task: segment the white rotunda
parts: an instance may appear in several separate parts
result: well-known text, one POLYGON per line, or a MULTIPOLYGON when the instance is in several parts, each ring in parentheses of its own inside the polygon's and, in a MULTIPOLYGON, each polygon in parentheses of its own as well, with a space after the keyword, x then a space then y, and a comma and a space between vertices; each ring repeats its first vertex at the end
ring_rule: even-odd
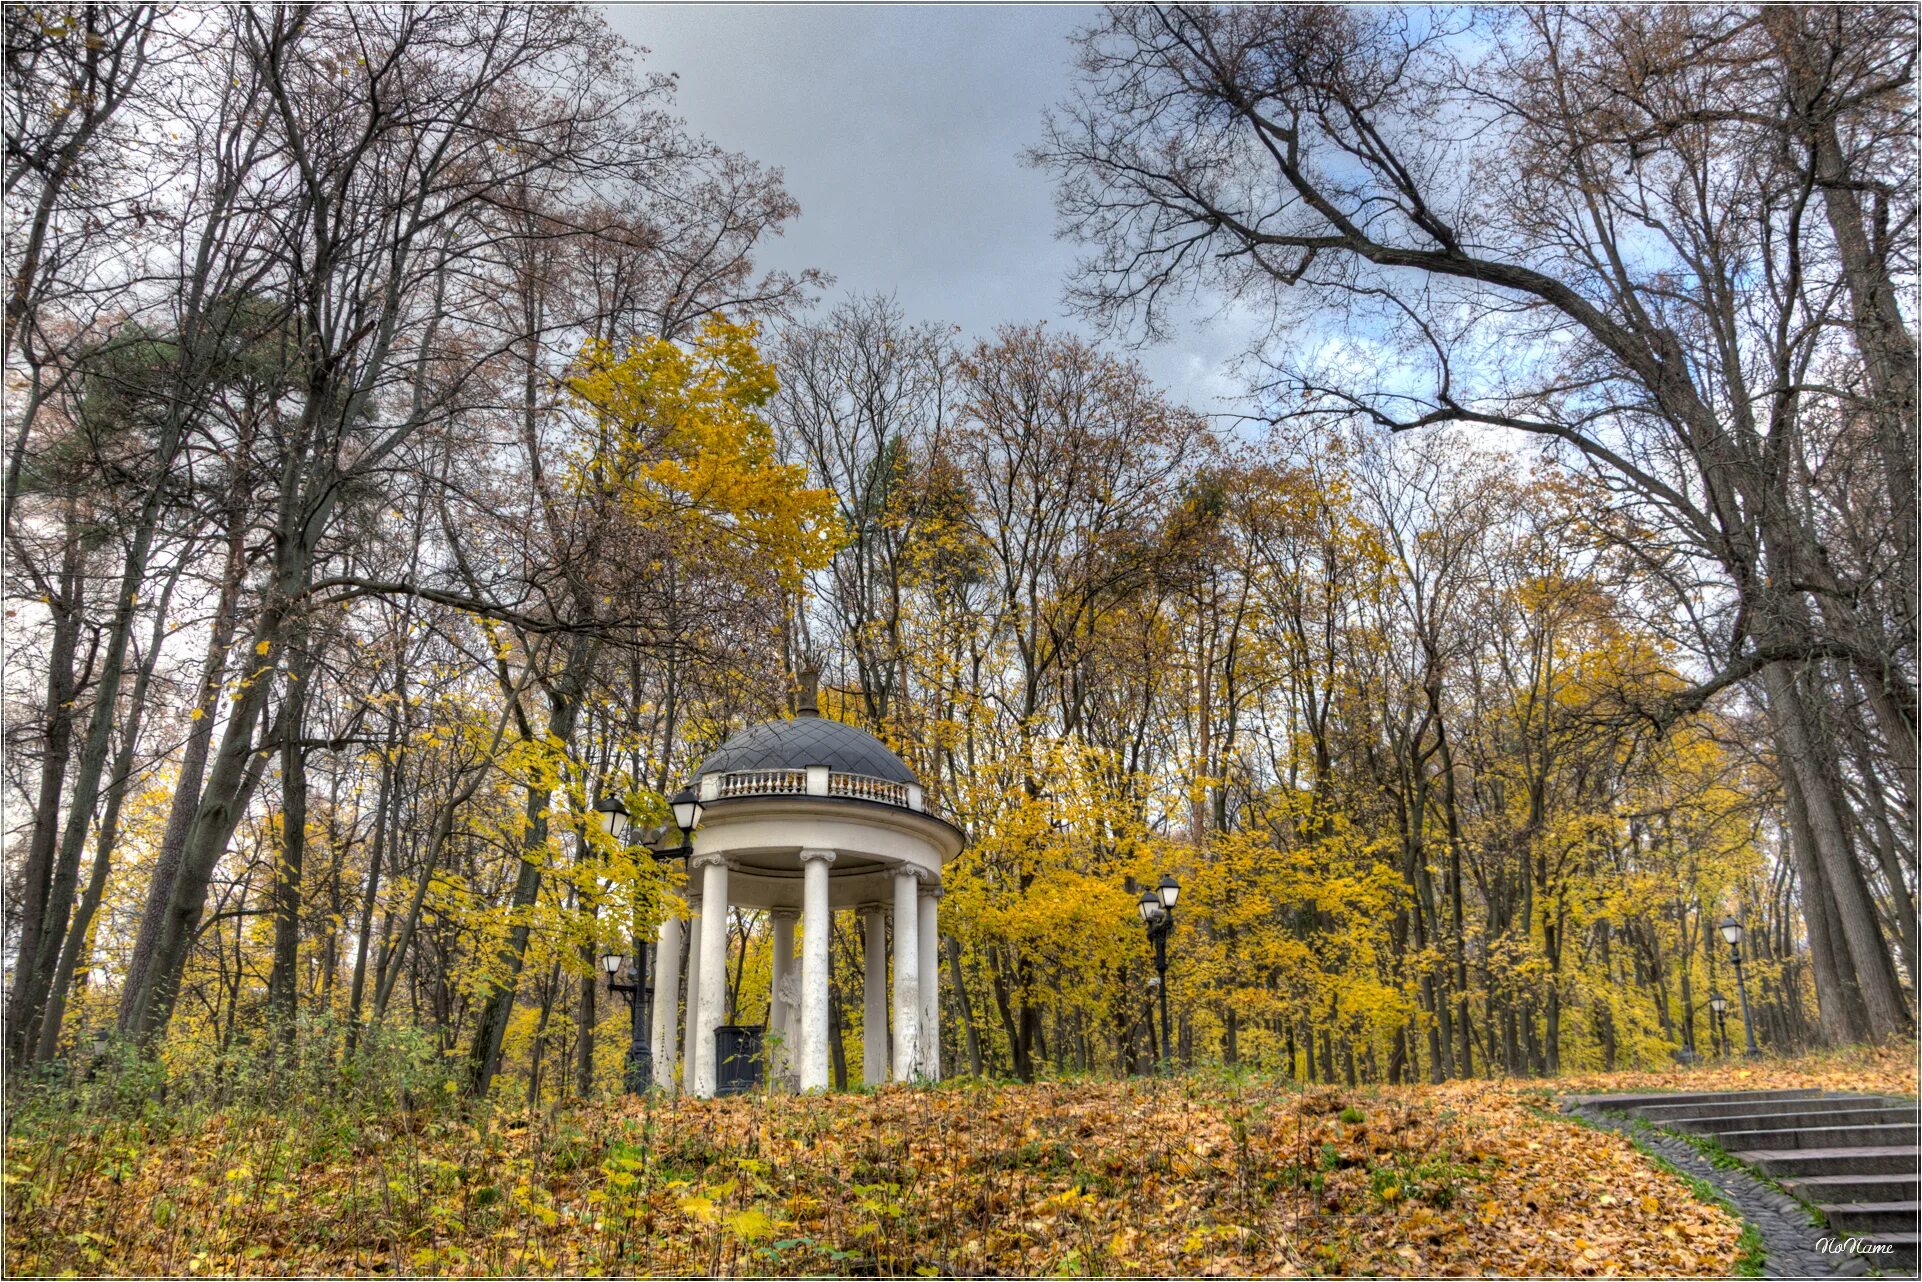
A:
POLYGON ((689 858, 687 923, 671 918, 659 927, 651 1053, 664 1072, 676 1060, 676 990, 684 941, 688 945, 684 1089, 700 1098, 714 1095, 718 1079, 715 1030, 725 1018, 728 908, 767 909, 772 919, 773 971, 768 1025, 775 1045, 768 1071, 809 1091, 829 1086, 829 933, 832 913, 851 909, 861 915, 865 947, 863 1082, 933 1080, 939 1072, 938 903, 943 869, 964 847, 963 833, 929 808, 918 780, 892 751, 865 730, 819 716, 813 674, 804 674, 796 717, 759 723, 733 736, 698 766, 693 784, 704 806, 689 858), (886 935, 890 914, 893 922, 892 1016, 890 1020, 886 935), (797 968, 794 947, 797 920, 802 942, 797 968))

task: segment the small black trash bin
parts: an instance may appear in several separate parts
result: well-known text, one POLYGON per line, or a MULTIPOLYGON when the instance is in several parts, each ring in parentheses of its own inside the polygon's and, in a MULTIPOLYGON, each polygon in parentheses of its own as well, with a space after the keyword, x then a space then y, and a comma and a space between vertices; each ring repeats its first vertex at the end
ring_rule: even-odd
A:
POLYGON ((758 1089, 763 1081, 762 1026, 722 1025, 715 1028, 717 1073, 716 1094, 723 1096, 745 1093, 758 1089))

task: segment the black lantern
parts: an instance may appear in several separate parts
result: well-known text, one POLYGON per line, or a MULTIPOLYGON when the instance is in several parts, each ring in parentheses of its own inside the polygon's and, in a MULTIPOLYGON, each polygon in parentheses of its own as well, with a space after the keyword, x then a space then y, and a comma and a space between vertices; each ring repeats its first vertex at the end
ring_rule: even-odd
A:
POLYGON ((625 961, 624 956, 617 952, 608 952, 601 955, 600 963, 605 973, 611 978, 619 972, 625 961))
POLYGON ((1712 991, 1708 999, 1708 1003, 1711 1009, 1718 1017, 1726 1013, 1728 1003, 1726 997, 1718 991, 1712 991))
POLYGON ((603 798, 595 805, 595 814, 603 829, 619 844, 625 846, 633 825, 632 817, 619 797, 608 796, 603 798))
POLYGON ((702 817, 704 806, 698 794, 692 788, 684 787, 669 800, 670 811, 674 823, 682 833, 679 845, 671 846, 663 844, 652 847, 652 853, 657 859, 688 858, 693 854, 692 836, 702 817))
POLYGON ((1141 895, 1138 907, 1144 924, 1153 927, 1165 916, 1165 910, 1159 898, 1153 891, 1144 890, 1141 895))
POLYGON ((1171 913, 1176 905, 1180 889, 1178 884, 1171 875, 1164 875, 1157 884, 1156 892, 1163 907, 1171 913))
POLYGON ((1742 924, 1731 916, 1727 916, 1719 925, 1720 932, 1727 943, 1733 948, 1738 946, 1742 938, 1744 931, 1742 924))
POLYGON ((699 825, 704 808, 698 794, 691 787, 684 787, 672 797, 670 804, 675 823, 685 832, 691 834, 699 825))

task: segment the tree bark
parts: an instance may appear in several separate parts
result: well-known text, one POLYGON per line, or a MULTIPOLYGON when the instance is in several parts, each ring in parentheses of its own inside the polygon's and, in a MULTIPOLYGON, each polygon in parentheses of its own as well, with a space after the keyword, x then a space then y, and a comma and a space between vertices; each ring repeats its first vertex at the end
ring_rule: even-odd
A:
POLYGON ((235 512, 232 495, 227 513, 229 533, 217 600, 201 670, 187 738, 160 847, 149 881, 145 903, 123 981, 118 1030, 123 1037, 136 1036, 140 1002, 178 875, 186 839, 199 803, 220 709, 220 696, 232 646, 239 594, 245 566, 245 528, 235 512))
POLYGON ((88 944, 92 923, 104 894, 118 832, 121 809, 134 776, 150 685, 165 639, 172 597, 184 565, 184 558, 170 576, 158 602, 146 653, 140 664, 131 695, 96 840, 94 860, 80 904, 68 926, 49 988, 34 1057, 36 1062, 49 1062, 55 1055, 69 995, 69 986, 88 944))
POLYGON ((1836 972, 1844 987, 1858 993, 1867 1018, 1867 1039, 1879 1042, 1902 1034, 1910 1025, 1909 1015, 1900 996, 1889 955, 1840 820, 1833 791, 1817 757, 1817 749, 1793 668, 1780 660, 1763 669, 1769 713, 1786 766, 1794 777, 1815 856, 1835 910, 1840 933, 1836 972))
MULTIPOLYGON (((517 919, 497 959, 506 975, 494 985, 482 1009, 469 1055, 467 1090, 473 1097, 485 1096, 499 1067, 501 1041, 511 1014, 530 931, 524 916, 537 900, 542 879, 541 861, 545 857, 549 827, 547 813, 553 794, 538 786, 529 788, 525 808, 526 838, 509 910, 517 919)), ((571 742, 581 705, 589 666, 599 647, 594 638, 584 633, 575 636, 551 701, 546 738, 558 750, 565 751, 571 742)))
POLYGON ((304 726, 312 666, 303 639, 297 639, 290 648, 284 709, 286 731, 281 741, 282 781, 282 818, 280 852, 273 871, 273 960, 267 987, 266 1016, 271 1036, 284 1048, 293 1047, 298 1005, 298 960, 308 797, 304 726))
POLYGON ((70 499, 66 506, 66 530, 57 594, 49 601, 53 623, 48 663, 45 728, 37 801, 22 876, 21 926, 8 1009, 10 1021, 7 1043, 15 1065, 23 1064, 32 986, 32 959, 37 958, 45 927, 56 845, 59 835, 60 800, 71 751, 75 697, 75 664, 85 583, 81 570, 81 540, 77 505, 70 499))

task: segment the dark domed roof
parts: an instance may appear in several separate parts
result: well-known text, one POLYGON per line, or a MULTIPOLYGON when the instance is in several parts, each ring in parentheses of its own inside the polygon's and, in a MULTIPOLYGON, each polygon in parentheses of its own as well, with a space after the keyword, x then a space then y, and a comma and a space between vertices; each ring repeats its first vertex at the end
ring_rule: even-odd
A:
POLYGON ((793 719, 762 722, 735 734, 700 764, 694 775, 762 770, 799 770, 809 766, 827 766, 833 771, 870 777, 903 784, 918 783, 914 775, 884 743, 863 729, 805 712, 793 719))

